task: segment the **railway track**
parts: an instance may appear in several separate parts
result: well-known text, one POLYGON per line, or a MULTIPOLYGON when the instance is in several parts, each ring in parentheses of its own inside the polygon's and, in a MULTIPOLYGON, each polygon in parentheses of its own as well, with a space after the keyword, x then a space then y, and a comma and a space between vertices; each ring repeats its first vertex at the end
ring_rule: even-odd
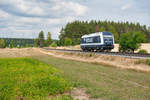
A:
POLYGON ((91 52, 87 51, 87 52, 80 50, 76 50, 62 49, 56 49, 46 48, 42 48, 49 51, 51 50, 52 51, 68 52, 72 52, 85 53, 93 53, 99 55, 105 55, 118 56, 122 57, 131 58, 144 59, 150 59, 150 53, 146 54, 132 53, 128 53, 114 52, 91 52))

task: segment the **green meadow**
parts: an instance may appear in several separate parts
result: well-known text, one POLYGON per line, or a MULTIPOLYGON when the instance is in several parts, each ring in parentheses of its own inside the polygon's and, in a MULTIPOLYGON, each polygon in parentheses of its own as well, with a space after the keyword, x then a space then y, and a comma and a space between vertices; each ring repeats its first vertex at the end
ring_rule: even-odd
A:
MULTIPOLYGON (((56 95, 64 93, 66 91, 70 90, 71 85, 64 79, 59 75, 60 72, 55 68, 52 66, 46 64, 34 59, 28 58, 1 58, 0 61, 0 100, 46 100, 46 99, 56 95)), ((62 100, 71 100, 70 97, 63 96, 61 99, 62 100)))
POLYGON ((65 92, 71 92, 72 87, 81 88, 85 88, 88 95, 92 98, 99 98, 102 100, 150 100, 150 77, 149 73, 138 72, 133 70, 121 69, 109 66, 105 66, 94 63, 88 63, 70 60, 67 60, 53 57, 51 56, 43 55, 41 56, 35 56, 31 58, 0 58, 0 100, 74 100, 72 95, 64 95, 65 92))

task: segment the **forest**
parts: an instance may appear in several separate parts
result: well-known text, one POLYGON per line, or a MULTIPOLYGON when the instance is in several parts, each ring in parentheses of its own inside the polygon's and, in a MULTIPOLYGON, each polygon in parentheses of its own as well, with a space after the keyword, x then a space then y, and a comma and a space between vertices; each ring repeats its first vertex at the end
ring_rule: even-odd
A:
POLYGON ((30 39, 20 38, 0 38, 0 48, 7 47, 13 48, 14 47, 32 47, 34 43, 34 39, 30 39))
POLYGON ((128 22, 122 22, 106 21, 97 21, 93 20, 89 22, 87 21, 76 21, 69 23, 63 28, 61 30, 59 38, 60 39, 58 45, 65 45, 65 41, 68 40, 70 40, 73 46, 74 45, 80 44, 80 39, 82 35, 88 34, 96 32, 108 31, 113 33, 115 38, 115 42, 118 43, 119 43, 119 41, 122 33, 123 34, 130 32, 141 32, 145 37, 145 41, 143 42, 148 43, 150 43, 150 26, 149 28, 145 25, 140 25, 140 23, 131 23, 127 21, 128 22))

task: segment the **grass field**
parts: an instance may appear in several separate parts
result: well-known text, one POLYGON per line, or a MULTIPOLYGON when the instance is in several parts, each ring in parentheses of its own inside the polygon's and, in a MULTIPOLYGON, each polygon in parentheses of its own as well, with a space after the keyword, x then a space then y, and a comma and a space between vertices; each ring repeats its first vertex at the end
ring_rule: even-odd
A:
POLYGON ((105 66, 101 66, 101 65, 87 63, 76 61, 62 59, 49 56, 37 56, 33 58, 35 58, 46 63, 56 67, 58 69, 62 71, 62 76, 67 79, 74 84, 75 87, 84 88, 88 89, 87 90, 86 92, 91 95, 91 97, 103 99, 101 100, 150 100, 150 74, 139 72, 131 70, 128 70, 105 66))
MULTIPOLYGON (((0 58, 0 100, 46 100, 48 97, 63 93, 65 91, 69 90, 70 88, 70 84, 59 75, 59 71, 55 68, 51 66, 41 62, 40 61, 29 58, 0 58)), ((62 97, 64 98, 59 100, 70 100, 72 99, 67 99, 66 95, 62 97)))

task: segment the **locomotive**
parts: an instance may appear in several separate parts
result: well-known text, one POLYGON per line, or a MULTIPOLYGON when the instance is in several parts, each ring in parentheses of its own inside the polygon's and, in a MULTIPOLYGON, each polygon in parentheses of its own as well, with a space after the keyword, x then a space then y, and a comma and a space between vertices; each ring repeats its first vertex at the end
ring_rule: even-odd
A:
POLYGON ((97 33, 87 34, 89 35, 84 35, 81 37, 81 41, 80 46, 83 51, 111 51, 114 47, 114 37, 112 33, 110 32, 95 32, 97 33))

